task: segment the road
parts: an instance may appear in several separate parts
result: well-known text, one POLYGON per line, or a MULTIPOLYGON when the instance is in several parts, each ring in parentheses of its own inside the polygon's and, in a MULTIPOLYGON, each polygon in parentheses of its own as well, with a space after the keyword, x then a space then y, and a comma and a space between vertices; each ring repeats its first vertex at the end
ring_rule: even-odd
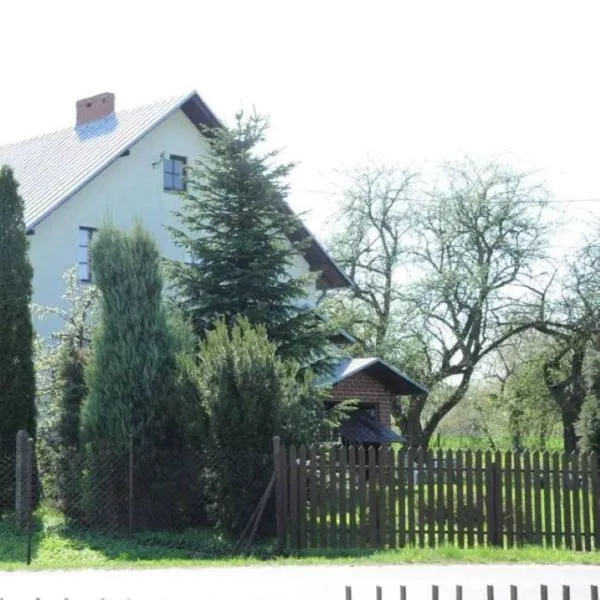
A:
POLYGON ((127 600, 213 599, 276 600, 344 600, 346 584, 353 587, 353 600, 375 600, 375 585, 383 586, 383 600, 398 600, 401 583, 408 587, 407 600, 431 599, 431 584, 440 585, 440 600, 455 599, 454 585, 463 584, 465 600, 486 599, 486 584, 496 585, 495 600, 509 599, 509 584, 519 585, 519 600, 538 600, 540 583, 549 584, 551 599, 562 599, 561 588, 563 584, 571 585, 571 600, 589 600, 590 584, 600 585, 600 567, 573 566, 445 565, 416 565, 412 566, 281 566, 185 569, 129 570, 106 571, 102 570, 26 572, 0 573, 0 597, 4 600, 65 600, 127 600))

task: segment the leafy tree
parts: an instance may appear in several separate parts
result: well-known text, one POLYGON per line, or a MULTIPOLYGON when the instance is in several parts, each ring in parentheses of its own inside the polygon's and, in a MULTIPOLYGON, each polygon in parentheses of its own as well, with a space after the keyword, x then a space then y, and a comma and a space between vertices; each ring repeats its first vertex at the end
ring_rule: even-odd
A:
POLYGON ((39 432, 44 438, 68 447, 77 448, 79 444, 79 427, 81 404, 87 392, 84 370, 92 351, 92 315, 98 302, 98 291, 94 285, 80 285, 76 268, 71 268, 64 275, 66 308, 60 307, 43 307, 34 305, 33 309, 41 319, 50 316, 59 318, 63 324, 62 328, 53 334, 51 343, 45 343, 38 356, 36 367, 38 378, 38 411, 43 415, 50 415, 54 417, 39 420, 39 432))
POLYGON ((600 315, 600 248, 597 243, 598 229, 595 236, 588 240, 572 259, 565 261, 551 273, 545 285, 537 287, 538 301, 534 308, 537 312, 536 329, 546 335, 546 356, 542 371, 547 388, 560 412, 563 428, 564 449, 568 452, 576 451, 578 444, 577 424, 588 392, 585 370, 588 355, 593 346, 593 340, 599 331, 598 326, 600 315))
POLYGON ((91 502, 92 518, 104 524, 111 523, 122 525, 127 522, 127 506, 119 499, 125 497, 128 448, 130 438, 134 448, 136 475, 136 515, 138 524, 169 525, 178 512, 173 507, 177 486, 177 452, 182 446, 182 436, 177 426, 178 405, 175 393, 176 363, 174 346, 162 300, 162 283, 159 252, 154 242, 138 223, 131 234, 122 232, 107 224, 100 230, 92 247, 94 279, 101 293, 99 326, 94 335, 94 355, 85 373, 89 391, 83 405, 81 416, 81 435, 85 448, 89 477, 83 482, 86 496, 91 502))
POLYGON ((80 284, 76 267, 64 273, 66 308, 33 306, 40 319, 50 316, 58 317, 63 323, 62 329, 53 334, 51 343, 39 340, 40 346, 36 356, 36 368, 38 379, 38 435, 37 452, 45 498, 53 500, 70 519, 79 516, 80 502, 80 476, 79 439, 81 405, 87 393, 85 378, 85 368, 91 357, 92 350, 91 341, 92 333, 91 317, 99 297, 95 286, 80 284))
POLYGON ((582 407, 577 425, 577 432, 579 436, 579 446, 582 452, 600 452, 600 354, 598 350, 600 346, 599 340, 596 336, 594 339, 594 349, 590 352, 589 365, 589 391, 582 407))
MULTIPOLYGON (((216 508, 219 521, 226 530, 240 534, 266 488, 273 471, 272 439, 275 434, 282 435, 285 442, 301 442, 312 441, 320 425, 324 405, 307 380, 298 381, 297 366, 282 361, 277 355, 275 345, 269 341, 264 325, 253 327, 247 319, 240 319, 230 328, 221 320, 209 331, 200 348, 200 375, 202 395, 205 400, 209 418, 209 437, 213 456, 216 508)), ((264 526, 268 524, 270 515, 266 515, 264 526)))
POLYGON ((525 446, 546 449, 549 436, 553 433, 560 422, 560 413, 548 389, 544 376, 544 368, 549 358, 555 350, 544 336, 533 330, 517 335, 504 347, 499 350, 494 377, 499 384, 497 394, 497 406, 489 417, 497 419, 499 414, 504 416, 506 424, 506 431, 511 440, 511 445, 514 450, 523 450, 525 446))
POLYGON ((18 192, 18 185, 9 166, 2 166, 0 170, 0 316, 0 414, 0 449, 6 453, 14 453, 17 430, 26 429, 33 437, 36 432, 35 391, 35 374, 33 360, 33 331, 30 309, 33 270, 28 258, 28 245, 24 217, 24 203, 18 192))
MULTIPOLYGON (((395 404, 395 419, 414 446, 426 446, 440 422, 464 397, 478 365, 515 335, 531 327, 515 313, 516 301, 525 299, 537 262, 545 256, 548 225, 541 219, 546 194, 526 175, 495 164, 481 165, 467 163, 445 165, 434 191, 417 193, 412 174, 392 168, 368 168, 357 171, 340 214, 341 228, 350 234, 341 234, 333 244, 337 260, 355 274, 359 289, 345 303, 353 306, 346 327, 361 340, 362 351, 376 352, 420 379, 432 389, 446 382, 451 383, 453 391, 432 409, 427 396, 416 396, 395 404), (358 328, 352 320, 358 314, 358 328)), ((328 307, 343 322, 344 309, 334 297, 328 307)))
POLYGON ((286 181, 293 164, 278 164, 278 151, 261 153, 259 147, 265 140, 268 123, 263 117, 255 115, 245 118, 239 113, 234 127, 206 132, 211 151, 208 159, 197 162, 187 170, 187 190, 183 198, 183 209, 176 213, 182 228, 170 228, 173 239, 191 259, 191 263, 171 263, 171 275, 181 306, 199 335, 203 336, 216 318, 223 318, 231 328, 238 316, 245 316, 252 324, 264 324, 270 340, 277 344, 279 356, 295 359, 304 364, 319 362, 326 353, 327 336, 323 323, 305 302, 307 286, 311 283, 311 277, 293 276, 293 266, 306 240, 296 241, 299 230, 299 221, 291 212, 286 202, 288 187, 286 181))

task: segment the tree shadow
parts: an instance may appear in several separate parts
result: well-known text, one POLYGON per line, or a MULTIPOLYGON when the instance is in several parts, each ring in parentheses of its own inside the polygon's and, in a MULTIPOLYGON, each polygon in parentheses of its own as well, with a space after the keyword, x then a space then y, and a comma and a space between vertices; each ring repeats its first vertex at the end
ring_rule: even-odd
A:
POLYGON ((367 557, 376 553, 380 549, 342 549, 336 550, 314 548, 296 551, 286 551, 280 555, 277 551, 276 540, 271 538, 257 541, 242 552, 236 548, 236 541, 224 535, 214 528, 194 528, 179 532, 145 530, 130 535, 122 531, 103 532, 65 525, 56 534, 67 540, 74 550, 93 550, 109 560, 114 560, 116 564, 120 562, 153 562, 185 560, 205 560, 226 562, 237 559, 248 559, 269 561, 279 558, 312 558, 326 560, 330 559, 367 557))

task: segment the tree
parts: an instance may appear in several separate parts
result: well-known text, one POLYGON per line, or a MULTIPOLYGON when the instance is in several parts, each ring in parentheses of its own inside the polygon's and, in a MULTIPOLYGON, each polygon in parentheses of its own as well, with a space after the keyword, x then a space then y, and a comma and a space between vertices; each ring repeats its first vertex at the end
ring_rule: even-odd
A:
POLYGON ((93 339, 94 353, 85 373, 89 392, 83 404, 81 416, 81 439, 85 446, 88 478, 84 483, 84 489, 93 513, 92 518, 104 524, 108 522, 122 525, 127 522, 127 506, 120 499, 125 497, 128 448, 130 439, 134 447, 136 474, 135 482, 136 514, 138 524, 169 525, 178 512, 173 507, 177 486, 176 476, 177 450, 181 447, 183 437, 177 426, 178 405, 175 390, 175 353, 162 300, 161 256, 155 243, 138 223, 130 234, 118 230, 107 224, 100 230, 92 247, 94 279, 101 293, 100 308, 100 322, 93 339))
POLYGON ((506 432, 511 441, 511 445, 514 450, 522 450, 527 446, 546 450, 548 439, 560 422, 560 412, 547 386, 544 376, 544 368, 555 349, 548 341, 546 336, 532 330, 514 337, 505 346, 498 350, 492 377, 499 383, 497 393, 497 404, 489 418, 496 419, 500 416, 504 416, 506 424, 506 432))
MULTIPOLYGON (((240 319, 231 328, 221 320, 209 331, 200 348, 200 376, 202 393, 208 411, 210 448, 213 455, 215 494, 219 522, 228 531, 238 535, 243 529, 265 490, 273 471, 272 456, 272 440, 274 435, 282 435, 285 443, 312 441, 321 424, 323 403, 309 381, 299 381, 297 364, 282 361, 277 355, 275 345, 269 341, 264 325, 253 327, 247 319, 240 319)), ((269 524, 271 515, 266 515, 264 526, 269 524)))
POLYGON ((204 336, 216 318, 223 318, 231 328, 238 316, 245 316, 252 324, 264 324, 270 339, 277 345, 280 356, 295 359, 304 364, 314 363, 325 355, 327 336, 322 322, 304 300, 311 277, 293 276, 293 266, 306 241, 294 242, 300 224, 286 204, 288 189, 286 181, 293 164, 277 164, 278 152, 259 153, 259 147, 265 140, 268 123, 263 117, 255 115, 245 119, 240 113, 232 129, 224 128, 207 132, 211 158, 198 161, 186 171, 187 190, 183 197, 183 209, 176 213, 182 228, 169 228, 174 241, 191 258, 191 264, 171 262, 171 277, 182 307, 199 335, 204 336))
POLYGON ((590 353, 589 366, 589 390, 586 398, 582 406, 577 425, 576 430, 579 437, 579 447, 582 452, 600 452, 600 352, 599 354, 600 343, 596 335, 593 344, 593 349, 590 353))
MULTIPOLYGON (((390 361, 413 373, 432 389, 445 382, 452 383, 453 391, 431 411, 426 396, 417 396, 395 404, 395 418, 412 445, 426 446, 440 421, 463 399, 478 365, 515 335, 531 327, 515 316, 515 306, 530 292, 528 288, 536 266, 545 255, 548 226, 541 220, 546 197, 543 190, 526 175, 495 164, 478 165, 468 161, 463 164, 448 164, 441 172, 437 188, 416 198, 410 173, 389 168, 358 171, 340 217, 343 229, 353 232, 354 239, 350 245, 337 244, 337 259, 343 264, 354 264, 359 287, 350 302, 356 309, 348 314, 372 314, 372 321, 364 320, 374 342, 362 338, 365 351, 377 351, 390 361), (396 225, 390 234, 389 221, 396 225)), ((352 321, 345 326, 354 334, 356 329, 352 321)), ((339 315, 340 311, 333 300, 333 313, 339 315)))
POLYGON ((38 436, 36 456, 39 462, 45 499, 53 499, 68 518, 79 517, 80 503, 80 482, 79 435, 81 406, 87 391, 85 368, 92 355, 91 336, 91 317, 97 302, 98 295, 95 286, 80 284, 76 267, 64 273, 66 308, 32 306, 39 318, 54 316, 62 320, 63 327, 53 335, 51 342, 39 340, 36 355, 36 369, 38 380, 38 436))
POLYGON ((28 258, 28 245, 24 217, 24 203, 18 192, 18 185, 9 166, 2 166, 0 170, 0 316, 0 414, 0 447, 4 453, 14 454, 17 430, 25 429, 34 437, 36 432, 35 389, 35 374, 33 360, 33 331, 30 309, 33 270, 28 258))
POLYGON ((328 307, 336 315, 343 315, 340 324, 346 326, 350 323, 353 335, 359 342, 360 350, 384 357, 391 357, 400 339, 395 312, 400 298, 398 283, 407 250, 408 236, 412 228, 412 213, 413 203, 416 198, 418 177, 415 172, 388 165, 379 165, 371 163, 357 168, 349 174, 350 183, 344 192, 344 198, 339 210, 340 231, 330 240, 330 250, 340 266, 357 285, 351 295, 337 294, 328 307))
MULTIPOLYGON (((549 392, 560 412, 563 428, 564 449, 568 452, 576 451, 578 444, 577 424, 589 390, 585 374, 586 358, 593 346, 593 341, 599 332, 598 325, 600 317, 600 248, 597 243, 598 229, 592 239, 588 240, 570 261, 566 261, 566 268, 563 273, 557 266, 546 285, 537 290, 538 300, 534 308, 538 312, 536 328, 545 335, 549 341, 547 347, 549 351, 543 366, 543 377, 549 392)), ((593 399, 586 411, 592 410, 593 399)))
POLYGON ((52 335, 52 343, 45 344, 38 356, 36 368, 39 382, 38 386, 41 415, 53 415, 53 418, 39 418, 39 432, 47 439, 75 449, 79 446, 79 428, 81 404, 87 392, 84 370, 92 352, 92 316, 98 302, 98 289, 93 285, 88 284, 81 286, 77 271, 75 267, 68 270, 64 275, 66 308, 33 306, 34 310, 41 319, 54 315, 62 321, 63 327, 52 335))

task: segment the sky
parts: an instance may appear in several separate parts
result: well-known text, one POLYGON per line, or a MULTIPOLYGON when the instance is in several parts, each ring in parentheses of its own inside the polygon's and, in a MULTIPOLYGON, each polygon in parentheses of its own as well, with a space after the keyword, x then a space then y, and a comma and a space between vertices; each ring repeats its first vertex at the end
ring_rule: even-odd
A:
POLYGON ((0 96, 0 144, 74 124, 75 100, 108 90, 116 94, 117 110, 196 89, 218 116, 228 122, 239 108, 255 108, 271 117, 270 142, 285 149, 285 157, 299 163, 292 178, 291 204, 299 211, 309 211, 306 221, 322 238, 327 238, 339 192, 337 171, 370 159, 420 167, 468 155, 478 158, 498 157, 542 173, 554 198, 570 217, 568 231, 559 243, 567 246, 578 242, 590 212, 600 214, 600 34, 600 6, 593 2, 513 1, 329 0, 294 2, 255 0, 152 2, 97 0, 86 2, 22 0, 3 5, 0 47, 3 92, 0 96))

